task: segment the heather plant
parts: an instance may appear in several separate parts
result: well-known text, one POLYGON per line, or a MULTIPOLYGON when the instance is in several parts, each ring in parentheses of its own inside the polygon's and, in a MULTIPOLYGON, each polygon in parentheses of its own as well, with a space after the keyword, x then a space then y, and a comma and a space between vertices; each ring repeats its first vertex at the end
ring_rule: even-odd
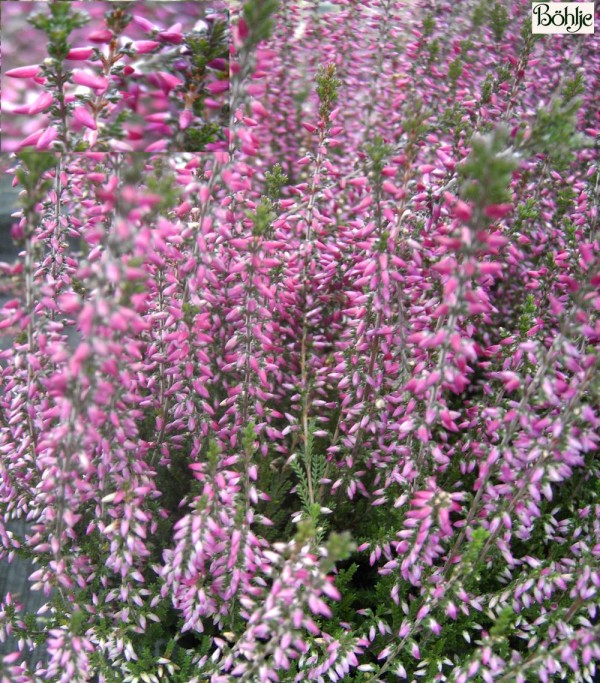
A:
POLYGON ((186 682, 415 681, 594 681, 600 656, 598 614, 600 539, 598 449, 599 250, 598 221, 600 114, 596 101, 599 67, 593 36, 533 36, 527 3, 366 2, 282 3, 252 0, 232 6, 226 146, 204 153, 142 154, 98 148, 21 149, 6 161, 22 201, 12 229, 21 257, 1 270, 11 298, 3 304, 0 328, 12 345, 1 353, 0 528, 3 559, 33 558, 32 590, 48 596, 46 606, 32 615, 10 594, 0 606, 0 636, 14 638, 0 668, 6 681, 186 682), (27 520, 31 531, 17 535, 9 526, 13 519, 27 520))
POLYGON ((15 151, 30 146, 38 150, 83 151, 87 149, 126 151, 216 151, 225 147, 225 131, 228 121, 228 26, 226 4, 216 3, 209 7, 206 3, 58 2, 33 2, 24 6, 21 2, 4 2, 2 10, 3 49, 5 56, 3 75, 3 151, 15 151), (27 46, 32 39, 45 53, 34 54, 27 46), (23 59, 32 62, 36 57, 39 63, 23 66, 23 59), (45 35, 46 42, 38 40, 45 35))

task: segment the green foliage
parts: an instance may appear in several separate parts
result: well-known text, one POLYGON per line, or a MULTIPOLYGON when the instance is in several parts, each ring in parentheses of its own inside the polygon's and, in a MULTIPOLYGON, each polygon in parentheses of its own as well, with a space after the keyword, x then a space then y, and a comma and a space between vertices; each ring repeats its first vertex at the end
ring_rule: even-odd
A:
MULTIPOLYGON (((530 138, 523 146, 528 152, 545 154, 558 170, 566 168, 573 158, 576 151, 584 147, 592 145, 592 139, 578 132, 576 118, 581 102, 577 99, 570 99, 565 101, 555 100, 550 107, 540 107, 537 112, 536 118, 533 124, 530 138)), ((579 87, 576 82, 568 91, 575 92, 579 87)))
POLYGON ((524 203, 520 204, 516 207, 515 215, 513 223, 510 229, 511 234, 519 235, 525 228, 526 224, 530 221, 535 220, 539 215, 539 209, 535 198, 530 197, 526 199, 524 203))
POLYGON ((54 167, 57 162, 56 157, 50 152, 39 152, 29 149, 25 149, 15 154, 23 166, 17 170, 16 174, 22 187, 29 189, 35 187, 44 173, 54 167))
POLYGON ((336 563, 348 559, 352 553, 356 550, 356 544, 352 539, 351 533, 347 530, 341 533, 335 532, 331 532, 325 546, 327 554, 321 561, 320 565, 323 572, 328 573, 334 569, 336 563))
POLYGON ((57 165, 57 158, 50 152, 38 152, 30 149, 26 149, 16 154, 20 164, 15 172, 20 184, 25 190, 20 199, 24 215, 29 219, 35 215, 36 205, 44 199, 53 186, 53 179, 42 176, 57 165))
POLYGON ((264 236, 270 231, 272 224, 276 217, 275 206, 271 199, 263 196, 256 206, 254 212, 250 211, 246 211, 246 217, 253 223, 253 235, 258 236, 264 236))
POLYGON ((474 29, 481 27, 485 21, 487 11, 487 5, 485 2, 481 2, 475 6, 472 13, 471 20, 474 29))
POLYGON ((375 135, 372 141, 365 145, 365 150, 371 164, 371 168, 375 183, 383 181, 382 173, 387 159, 393 150, 392 146, 384 143, 383 137, 380 135, 375 135))
POLYGON ((496 2, 490 10, 489 21, 489 25, 493 33, 496 42, 500 42, 503 38, 506 31, 510 23, 510 20, 508 12, 504 5, 500 2, 496 2))
POLYGON ((83 152, 87 151, 90 147, 90 144, 87 142, 82 140, 77 143, 73 149, 76 152, 83 152))
POLYGON ((424 134, 427 130, 427 126, 425 123, 430 115, 430 111, 424 108, 423 101, 421 98, 415 98, 407 108, 406 114, 402 124, 403 129, 410 138, 415 138, 424 134))
POLYGON ((436 38, 428 42, 426 48, 428 52, 427 63, 430 65, 434 63, 438 57, 440 52, 440 41, 436 38))
MULTIPOLYGON (((227 60, 229 56, 228 49, 228 28, 226 22, 222 21, 210 22, 207 30, 201 33, 192 33, 185 36, 185 44, 191 54, 191 69, 187 77, 187 91, 194 91, 195 97, 193 103, 195 115, 201 116, 204 112, 204 94, 198 91, 198 86, 204 82, 209 62, 218 58, 227 60)), ((219 76, 227 77, 223 72, 219 72, 219 76)))
POLYGON ((475 48, 475 43, 471 39, 467 38, 468 39, 461 40, 460 43, 461 54, 464 56, 465 61, 472 61, 472 58, 468 56, 468 52, 469 52, 475 48))
POLYGON ((246 211, 246 217, 253 223, 253 234, 256 236, 264 236, 270 232, 272 224, 276 217, 276 210, 275 201, 279 199, 281 194, 282 188, 287 184, 288 180, 287 175, 284 173, 280 164, 275 164, 270 170, 265 171, 265 194, 260 200, 253 211, 246 211))
POLYGON ((458 57, 450 63, 448 69, 448 77, 450 81, 452 87, 456 87, 458 80, 462 74, 463 69, 461 57, 458 57))
POLYGON ((528 293, 522 306, 522 311, 519 320, 518 326, 522 337, 525 337, 527 332, 534 324, 534 320, 537 312, 537 308, 534 295, 532 293, 528 293))
POLYGON ((206 145, 214 142, 222 137, 222 131, 220 126, 216 122, 206 123, 200 127, 193 127, 189 128, 184 131, 184 139, 183 143, 184 151, 191 152, 198 152, 205 151, 206 145))
POLYGON ((563 88, 562 99, 563 106, 565 105, 578 96, 585 92, 585 77, 584 73, 577 71, 573 77, 567 80, 563 88))
POLYGON ((121 140, 125 138, 127 134, 123 127, 123 126, 131 117, 131 113, 127 110, 123 110, 117 114, 113 121, 104 121, 103 136, 106 136, 106 139, 117 139, 121 140))
POLYGON ((83 611, 79 609, 75 609, 71 614, 70 625, 70 631, 75 635, 79 635, 83 633, 85 629, 86 624, 88 620, 88 616, 83 611))
POLYGON ((250 51, 260 42, 268 39, 272 32, 274 25, 273 15, 279 10, 279 0, 250 0, 244 4, 243 11, 243 16, 249 31, 249 36, 246 38, 244 46, 246 50, 250 51))
POLYGON ((323 120, 327 122, 332 111, 338 99, 338 91, 341 84, 340 80, 336 78, 336 67, 334 63, 331 63, 326 66, 321 66, 315 78, 317 95, 320 103, 319 110, 319 117, 323 120))
POLYGON ((268 198, 272 200, 278 199, 281 195, 282 190, 288 181, 288 176, 284 173, 281 164, 277 163, 270 169, 265 172, 265 176, 266 186, 265 193, 268 198))
POLYGON ((86 25, 90 20, 87 13, 74 10, 69 2, 53 2, 48 5, 49 13, 43 12, 35 12, 28 18, 28 22, 35 28, 47 34, 48 38, 48 52, 49 56, 62 61, 66 56, 70 48, 68 38, 71 32, 86 25))
POLYGON ((514 622, 516 618, 516 614, 511 606, 507 606, 502 609, 489 633, 494 637, 500 638, 509 634, 513 627, 514 622))
POLYGON ((302 462, 297 455, 291 462, 292 468, 298 480, 297 493, 302 505, 305 520, 309 520, 314 528, 316 544, 321 542, 326 529, 326 524, 319 525, 321 514, 321 507, 318 501, 318 487, 320 480, 324 477, 327 465, 326 455, 322 451, 316 452, 314 445, 314 432, 316 428, 316 423, 314 419, 310 421, 307 437, 302 454, 302 462))
POLYGON ((501 85, 509 79, 511 73, 508 65, 503 65, 498 68, 495 78, 491 74, 487 74, 486 78, 482 86, 480 100, 482 105, 486 105, 490 102, 492 94, 498 92, 501 85))
POLYGON ((572 248, 576 248, 577 244, 577 227, 573 221, 569 219, 565 218, 563 221, 563 227, 565 232, 567 244, 572 248))
POLYGON ((200 92, 193 101, 192 106, 192 111, 195 116, 200 117, 204 116, 205 110, 205 104, 206 96, 204 93, 200 92))
POLYGON ((185 44, 191 53, 191 62, 195 69, 203 74, 209 61, 219 58, 228 58, 227 27, 226 21, 215 21, 210 24, 208 30, 202 34, 195 33, 185 36, 185 44))
POLYGON ((179 203, 181 199, 181 191, 171 170, 158 158, 153 165, 154 171, 145 175, 144 181, 149 192, 161 198, 161 201, 152 207, 151 215, 159 216, 164 215, 179 203))
POLYGON ((48 38, 48 44, 47 48, 49 56, 60 62, 65 59, 71 47, 67 40, 71 32, 86 25, 89 21, 89 16, 84 12, 74 11, 69 2, 54 2, 49 5, 49 13, 37 12, 28 17, 28 22, 35 28, 47 34, 48 38))
POLYGON ((430 36, 435 28, 435 19, 432 14, 428 14, 423 18, 422 25, 422 32, 425 37, 430 36))
POLYGON ((524 204, 520 205, 517 209, 517 217, 522 220, 531 220, 535 219, 539 215, 539 211, 536 205, 536 200, 533 198, 527 198, 524 204))
POLYGON ((265 527, 263 534, 268 541, 272 542, 293 536, 293 525, 290 518, 290 507, 292 503, 292 496, 288 493, 292 487, 289 471, 261 457, 258 462, 259 474, 259 479, 263 483, 263 489, 270 499, 266 501, 260 501, 256 510, 272 522, 272 526, 265 527))
POLYGON ((465 572, 468 585, 475 585, 478 581, 482 567, 479 558, 485 544, 491 533, 482 527, 478 527, 472 530, 471 539, 467 544, 465 549, 462 555, 461 570, 465 572))
POLYGON ((365 149, 369 162, 370 172, 368 171, 371 180, 375 202, 375 217, 379 238, 377 249, 381 252, 386 251, 389 231, 383 231, 382 210, 382 188, 384 179, 383 174, 383 170, 387 158, 392 154, 393 150, 391 146, 384 143, 383 137, 378 134, 374 136, 373 141, 366 144, 365 149))
POLYGON ((359 567, 354 561, 348 568, 340 568, 335 578, 335 584, 341 595, 341 599, 332 605, 332 621, 339 623, 339 621, 352 622, 355 618, 355 596, 352 587, 352 581, 359 567))
POLYGON ((462 190, 462 198, 473 203, 481 209, 487 205, 500 204, 510 201, 511 195, 508 188, 514 171, 517 166, 517 158, 510 149, 508 131, 503 127, 495 130, 489 134, 474 136, 472 140, 472 150, 466 161, 459 169, 460 175, 463 181, 462 190))
POLYGON ((107 27, 116 35, 120 35, 132 20, 133 19, 132 15, 126 12, 125 10, 129 4, 128 2, 113 2, 114 8, 107 12, 106 19, 107 27))
POLYGON ((242 445, 245 453, 250 459, 257 449, 256 442, 256 426, 253 421, 249 421, 243 431, 242 436, 242 445))
POLYGON ((454 143, 458 144, 462 137, 469 139, 474 128, 464 120, 466 111, 460 103, 454 102, 452 105, 445 108, 440 123, 445 129, 453 131, 454 143))
POLYGON ((574 205, 576 196, 577 196, 571 185, 558 190, 556 198, 556 207, 554 215, 554 219, 557 223, 574 205))

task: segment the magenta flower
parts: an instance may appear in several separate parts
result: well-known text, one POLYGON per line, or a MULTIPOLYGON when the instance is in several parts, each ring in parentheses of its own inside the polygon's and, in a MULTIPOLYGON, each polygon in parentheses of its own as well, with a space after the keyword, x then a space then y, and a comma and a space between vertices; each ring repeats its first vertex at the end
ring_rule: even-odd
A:
POLYGON ((25 147, 31 146, 35 146, 38 142, 41 137, 44 133, 44 130, 39 130, 27 136, 21 141, 16 149, 19 150, 25 147))
POLYGON ((36 149, 40 150, 44 150, 48 149, 53 141, 57 139, 58 135, 58 131, 56 127, 50 126, 45 130, 39 138, 36 143, 36 149))
POLYGON ((442 531, 448 536, 453 535, 452 526, 450 522, 450 512, 460 512, 461 507, 458 501, 462 498, 462 494, 449 494, 437 488, 416 492, 411 502, 412 506, 417 509, 408 513, 408 516, 417 519, 424 519, 428 517, 435 517, 442 531))
POLYGON ((139 54, 145 54, 151 52, 161 45, 159 42, 148 40, 141 40, 139 41, 135 41, 132 45, 133 50, 139 54))
POLYGON ((73 48, 67 53, 66 59, 73 60, 87 60, 93 55, 94 48, 88 47, 81 47, 79 48, 73 48))
POLYGON ((114 35, 111 30, 105 29, 100 30, 91 32, 88 36, 88 39, 93 42, 100 43, 109 43, 113 39, 114 35))
POLYGON ((160 28, 150 21, 144 17, 139 15, 133 15, 133 21, 137 24, 143 29, 148 32, 151 32, 155 30, 160 30, 160 28))
POLYGON ((485 215, 491 218, 496 219, 500 219, 506 216, 513 208, 512 204, 498 204, 494 205, 489 205, 485 207, 485 215))
POLYGON ((37 114, 48 109, 54 102, 54 98, 51 93, 45 92, 38 96, 34 102, 30 105, 27 111, 28 114, 33 115, 37 114))
MULTIPOLYGON (((30 78, 54 98, 54 102, 74 103, 79 96, 76 86, 91 88, 95 97, 94 111, 105 125, 95 129, 89 128, 84 120, 74 119, 83 125, 61 133, 62 143, 67 150, 100 142, 111 146, 113 141, 103 140, 114 130, 111 125, 124 108, 129 112, 129 119, 122 124, 124 134, 122 144, 139 151, 162 138, 169 139, 169 148, 177 149, 200 146, 216 151, 224 148, 226 121, 222 114, 226 99, 223 92, 214 96, 207 89, 211 74, 223 74, 228 70, 227 47, 225 37, 218 27, 225 24, 225 4, 218 5, 202 19, 192 2, 177 6, 181 11, 176 13, 168 6, 157 5, 142 9, 128 25, 120 24, 110 12, 110 5, 101 4, 79 9, 84 15, 88 13, 93 27, 88 30, 76 29, 70 37, 64 72, 57 80, 52 72, 58 68, 57 62, 40 56, 39 65, 14 69, 7 67, 7 73, 15 80, 30 78), (220 55, 208 60, 211 64, 201 67, 207 73, 199 79, 193 73, 192 52, 182 44, 192 30, 205 33, 209 40, 214 27, 220 55), (183 112, 194 104, 195 109, 201 103, 203 122, 218 125, 217 139, 200 142, 185 114, 182 118, 183 128, 178 122, 183 112), (167 113, 166 126, 143 126, 143 117, 155 113, 167 113), (87 69, 77 69, 72 73, 66 66, 73 61, 90 62, 96 54, 97 58, 87 69), (147 66, 155 61, 150 55, 155 55, 160 71, 147 66), (41 70, 52 76, 49 83, 41 70)), ((26 127, 24 116, 40 92, 31 97, 17 83, 5 89, 8 96, 3 97, 3 111, 10 118, 3 135, 3 146, 13 151, 26 135, 19 136, 13 128, 17 121, 29 135, 36 128, 47 127, 47 117, 64 120, 62 107, 45 106, 46 99, 36 101, 31 115, 40 118, 35 127, 30 121, 26 127)), ((3 17, 18 23, 17 6, 9 0, 3 17)), ((23 4, 23 13, 29 14, 33 4, 23 4)), ((17 32, 11 42, 18 43, 17 32)), ((65 125, 57 119, 54 123, 65 125)))
POLYGON ((453 207, 453 214, 462 221, 466 223, 470 221, 472 217, 472 210, 470 206, 465 202, 458 200, 453 207))
POLYGON ((83 125, 92 130, 97 130, 96 121, 87 108, 82 106, 83 107, 76 107, 73 111, 73 117, 83 125))
POLYGON ((166 139, 162 139, 155 142, 148 146, 145 150, 147 152, 162 152, 166 150, 168 145, 168 141, 166 139))
POLYGON ((100 92, 104 92, 108 87, 109 83, 107 79, 103 77, 96 76, 88 72, 82 71, 73 71, 73 83, 91 88, 100 92))
POLYGON ((158 37, 162 40, 166 42, 176 44, 180 44, 183 40, 183 34, 181 31, 182 27, 181 23, 176 23, 167 30, 158 32, 158 37))
POLYGON ((0 641, 7 643, 2 675, 10 681, 171 680, 192 661, 193 677, 213 683, 356 680, 508 681, 593 680, 600 657, 598 615, 600 532, 597 482, 600 420, 596 397, 599 331, 598 149, 588 137, 598 131, 595 75, 600 59, 591 42, 555 35, 529 40, 530 9, 523 0, 472 15, 448 0, 432 3, 350 2, 280 4, 269 31, 254 20, 269 4, 254 1, 231 7, 232 42, 218 10, 197 19, 202 3, 137 3, 135 20, 123 27, 115 3, 62 3, 56 10, 89 14, 90 25, 68 36, 76 56, 103 57, 80 68, 32 52, 53 42, 4 30, 6 16, 20 17, 31 3, 3 2, 3 53, 31 51, 48 81, 3 79, 3 143, 19 205, 9 209, 17 256, 0 268, 0 561, 34 557, 30 588, 47 596, 43 619, 31 620, 9 594, 0 605, 0 641), (107 30, 114 38, 90 54, 87 33, 107 30), (216 60, 210 37, 214 25, 228 40, 216 60), (48 655, 30 667, 35 642, 45 640, 48 655), (28 525, 24 534, 12 530, 15 518, 28 525), (563 134, 548 137, 548 120, 563 134))
POLYGON ((179 125, 182 130, 187 129, 191 124, 194 118, 193 114, 190 110, 186 109, 180 114, 179 121, 179 125))
POLYGON ((210 83, 206 86, 208 91, 212 94, 217 94, 225 92, 229 90, 229 85, 228 81, 215 81, 217 82, 210 83))
POLYGON ((159 71, 156 73, 156 77, 160 85, 166 93, 173 89, 181 85, 182 85, 182 80, 176 76, 164 71, 159 71))
POLYGON ((31 65, 17 68, 9 70, 4 73, 5 76, 13 78, 34 78, 38 76, 40 72, 40 65, 31 65))

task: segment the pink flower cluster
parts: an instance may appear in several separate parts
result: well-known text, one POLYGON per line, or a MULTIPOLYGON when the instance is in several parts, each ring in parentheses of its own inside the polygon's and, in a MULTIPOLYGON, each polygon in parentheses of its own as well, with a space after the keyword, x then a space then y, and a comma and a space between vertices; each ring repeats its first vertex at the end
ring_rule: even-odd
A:
POLYGON ((226 123, 223 112, 228 100, 228 60, 226 54, 205 59, 200 69, 193 40, 204 40, 211 46, 218 22, 227 22, 226 4, 220 3, 131 3, 115 10, 109 2, 70 2, 72 10, 91 20, 68 35, 69 50, 57 57, 55 48, 46 56, 42 30, 26 22, 39 14, 52 16, 46 2, 3 2, 2 24, 3 40, 2 96, 3 133, 1 150, 12 153, 30 146, 38 150, 57 149, 64 151, 87 148, 153 152, 186 150, 185 132, 212 122, 222 133, 222 138, 209 141, 206 150, 223 148, 226 123), (119 23, 120 16, 128 17, 125 27, 119 23))
MULTIPOLYGON (((599 658, 600 534, 598 357, 600 296, 598 52, 592 36, 531 36, 528 2, 485 4, 377 0, 281 3, 249 0, 232 13, 229 149, 150 155, 88 148, 82 153, 22 149, 5 162, 22 199, 12 232, 22 251, 17 262, 0 264, 6 296, 0 310, 0 333, 9 344, 0 353, 0 533, 2 558, 35 557, 32 589, 49 596, 34 629, 10 594, 0 604, 0 634, 17 640, 0 664, 2 675, 14 681, 173 681, 177 683, 467 681, 593 680, 599 658), (27 520, 31 530, 16 535, 9 526, 16 519, 27 520), (27 665, 30 650, 40 661, 27 665)), ((100 91, 114 76, 85 70, 73 77, 100 91)), ((93 134, 87 103, 72 108, 73 122, 93 134)))

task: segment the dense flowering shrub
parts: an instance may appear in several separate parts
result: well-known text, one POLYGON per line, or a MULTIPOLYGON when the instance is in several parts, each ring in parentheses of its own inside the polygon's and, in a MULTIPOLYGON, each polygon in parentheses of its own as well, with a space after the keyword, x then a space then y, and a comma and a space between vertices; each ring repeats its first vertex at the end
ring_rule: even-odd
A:
POLYGON ((600 656, 598 614, 600 539, 598 444, 599 243, 598 226, 599 55, 592 36, 531 36, 528 2, 405 4, 383 0, 302 3, 252 0, 232 8, 228 150, 160 155, 88 150, 79 154, 24 149, 8 161, 23 203, 12 233, 22 250, 19 261, 1 266, 14 295, 3 306, 0 328, 13 345, 1 353, 0 530, 4 558, 33 557, 32 589, 49 597, 39 614, 29 614, 8 594, 0 607, 2 633, 18 640, 1 665, 6 681, 192 682, 409 681, 593 681, 600 656), (13 519, 27 519, 32 531, 20 537, 8 528, 13 519), (23 654, 40 647, 39 665, 27 666, 23 654))
POLYGON ((126 151, 213 151, 226 148, 225 131, 228 120, 228 17, 226 3, 178 2, 174 3, 94 2, 2 2, 3 63, 2 98, 3 129, 2 150, 12 152, 31 146, 39 150, 83 151, 87 149, 126 151))

